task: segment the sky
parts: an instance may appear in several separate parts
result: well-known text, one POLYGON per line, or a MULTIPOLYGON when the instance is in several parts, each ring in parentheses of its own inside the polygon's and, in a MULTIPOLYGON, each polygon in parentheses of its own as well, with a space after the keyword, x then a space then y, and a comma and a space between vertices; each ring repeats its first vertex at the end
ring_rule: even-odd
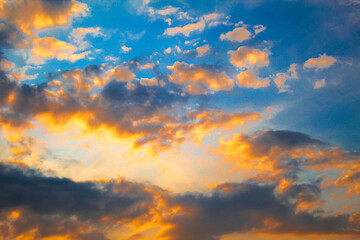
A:
POLYGON ((360 0, 355 0, 98 0, 0 0, 0 240, 185 240, 342 239, 358 239, 360 234, 360 0))

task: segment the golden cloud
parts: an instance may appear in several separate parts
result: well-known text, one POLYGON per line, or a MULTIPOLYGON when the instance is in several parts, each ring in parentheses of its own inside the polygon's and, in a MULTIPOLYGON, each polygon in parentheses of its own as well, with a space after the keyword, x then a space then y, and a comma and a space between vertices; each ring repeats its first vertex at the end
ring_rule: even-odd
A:
POLYGON ((175 62, 173 66, 168 67, 173 73, 169 76, 169 80, 174 83, 181 85, 184 85, 184 89, 191 94, 204 94, 210 91, 231 90, 234 84, 233 80, 228 77, 224 72, 220 72, 215 69, 203 67, 199 65, 188 64, 183 62, 175 62))
POLYGON ((34 31, 52 27, 65 25, 70 23, 72 17, 87 14, 89 10, 86 4, 73 0, 53 2, 40 0, 16 0, 12 1, 9 1, 0 7, 0 16, 8 22, 14 24, 24 33, 28 35, 34 35, 34 31))
POLYGON ((244 47, 239 47, 232 55, 230 60, 233 65, 238 67, 241 68, 247 68, 255 66, 262 67, 267 66, 269 63, 268 55, 269 54, 264 51, 250 47, 246 46, 242 46, 244 47))
POLYGON ((329 56, 325 53, 324 54, 320 54, 318 58, 311 58, 307 60, 304 64, 304 68, 308 68, 323 69, 331 67, 337 61, 335 57, 329 56))
POLYGON ((264 79, 261 78, 255 75, 253 71, 249 70, 242 72, 241 73, 237 75, 237 83, 240 87, 253 88, 257 88, 268 87, 270 84, 270 80, 266 78, 264 79))
POLYGON ((32 56, 30 62, 38 63, 42 63, 43 59, 51 59, 55 58, 59 60, 67 60, 73 62, 77 61, 77 60, 85 58, 90 52, 89 51, 78 53, 76 53, 78 49, 74 46, 69 43, 62 41, 56 39, 52 37, 46 37, 42 38, 35 38, 33 41, 33 46, 31 50, 32 56))
POLYGON ((251 38, 252 35, 251 34, 247 29, 242 27, 237 27, 239 28, 236 28, 232 31, 225 33, 227 34, 222 34, 220 35, 220 39, 224 41, 225 40, 240 42, 242 42, 251 38))

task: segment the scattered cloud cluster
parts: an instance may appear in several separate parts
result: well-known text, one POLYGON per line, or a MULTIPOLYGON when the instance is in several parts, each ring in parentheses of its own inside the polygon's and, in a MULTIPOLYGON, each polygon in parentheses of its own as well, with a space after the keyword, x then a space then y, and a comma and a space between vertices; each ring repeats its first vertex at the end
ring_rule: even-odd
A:
POLYGON ((193 65, 189 65, 185 63, 175 62, 176 63, 172 66, 167 67, 173 72, 169 77, 169 80, 174 83, 183 85, 186 91, 191 94, 203 94, 209 91, 229 90, 234 86, 233 80, 228 77, 224 72, 220 72, 214 69, 209 66, 193 65))

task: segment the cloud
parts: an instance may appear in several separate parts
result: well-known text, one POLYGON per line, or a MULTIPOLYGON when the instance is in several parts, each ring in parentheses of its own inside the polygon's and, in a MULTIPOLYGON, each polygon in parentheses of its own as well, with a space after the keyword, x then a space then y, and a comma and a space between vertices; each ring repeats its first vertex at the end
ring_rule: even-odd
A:
POLYGON ((350 215, 324 216, 302 212, 296 213, 293 205, 286 199, 279 199, 276 195, 274 186, 260 183, 224 183, 216 187, 211 195, 193 194, 186 194, 175 197, 171 203, 177 206, 182 210, 175 214, 169 216, 166 220, 172 227, 162 235, 172 240, 195 240, 200 239, 219 240, 223 235, 233 233, 257 233, 278 234, 288 233, 300 235, 307 234, 316 234, 318 235, 336 233, 341 234, 352 234, 357 235, 356 229, 359 227, 354 221, 352 223, 350 215))
POLYGON ((196 32, 202 32, 205 28, 205 22, 201 21, 198 21, 200 22, 188 24, 183 26, 184 27, 178 27, 168 28, 164 31, 163 35, 174 36, 180 34, 185 35, 183 36, 189 37, 191 33, 196 32))
POLYGON ((295 159, 301 159, 306 151, 303 149, 309 149, 310 152, 313 147, 321 149, 327 145, 320 141, 313 139, 309 136, 301 133, 289 131, 259 131, 252 135, 240 134, 236 134, 229 140, 220 139, 220 147, 215 151, 217 152, 225 157, 225 161, 235 164, 235 167, 250 171, 258 171, 254 176, 259 176, 264 175, 267 177, 261 178, 270 181, 278 181, 282 179, 286 176, 293 178, 298 173, 299 167, 299 162, 295 159))
POLYGON ((256 35, 257 34, 258 34, 262 32, 267 29, 265 26, 261 25, 257 25, 253 27, 253 29, 256 35))
POLYGON ((224 72, 220 72, 213 68, 199 65, 189 65, 185 63, 181 62, 175 62, 173 66, 168 67, 172 72, 169 78, 170 81, 177 84, 183 85, 186 91, 191 94, 204 94, 210 91, 231 90, 233 86, 233 80, 228 77, 224 72))
MULTIPOLYGON (((296 132, 288 131, 280 131, 271 130, 267 131, 258 131, 251 135, 243 134, 235 134, 229 139, 221 139, 219 148, 214 151, 224 157, 224 161, 235 165, 233 167, 248 171, 252 171, 254 179, 260 179, 263 181, 275 183, 282 185, 279 190, 287 188, 295 184, 298 179, 298 174, 310 169, 317 172, 322 172, 323 178, 327 178, 325 186, 330 188, 339 187, 346 188, 349 195, 355 195, 360 194, 359 187, 357 183, 360 154, 354 152, 350 152, 339 148, 333 147, 321 141, 314 139, 308 135, 296 132), (336 171, 331 173, 330 171, 336 171)), ((301 201, 297 203, 300 204, 299 208, 304 208, 309 207, 308 203, 301 203, 301 201)))
POLYGON ((268 87, 270 84, 270 80, 266 78, 264 79, 262 79, 255 75, 253 71, 249 70, 242 72, 241 73, 237 75, 237 82, 238 86, 242 87, 251 88, 257 88, 268 87))
POLYGON ((20 31, 14 26, 13 25, 2 22, 0 22, 0 47, 3 48, 8 48, 23 47, 24 43, 25 45, 24 39, 20 31))
POLYGON ((165 7, 156 11, 156 13, 162 16, 172 15, 173 14, 177 13, 180 9, 176 7, 168 6, 166 7, 165 7))
POLYGON ((92 46, 91 45, 88 41, 86 41, 84 40, 87 35, 89 35, 93 37, 103 36, 104 37, 105 35, 100 27, 91 27, 89 28, 79 28, 73 29, 70 35, 71 42, 75 45, 76 45, 79 50, 84 50, 92 46))
POLYGON ((164 51, 165 54, 170 54, 172 50, 170 46, 168 49, 167 47, 164 51))
POLYGON ((289 80, 298 79, 297 69, 297 65, 295 64, 291 64, 290 67, 287 72, 277 73, 274 75, 272 77, 276 85, 279 90, 279 93, 291 91, 290 86, 285 83, 289 80))
POLYGON ((337 61, 336 58, 335 58, 331 56, 327 56, 327 55, 325 52, 324 54, 320 54, 318 58, 311 58, 307 60, 304 64, 304 68, 310 68, 321 69, 325 69, 331 67, 337 61))
POLYGON ((55 1, 41 0, 16 0, 14 1, 9 1, 2 6, 0 10, 0 15, 6 22, 14 25, 22 32, 28 35, 34 35, 36 31, 52 27, 62 26, 70 23, 72 18, 76 16, 85 15, 90 11, 85 3, 78 2, 74 0, 55 1))
POLYGON ((203 57, 209 54, 211 48, 209 44, 205 44, 207 45, 200 46, 195 48, 196 49, 187 50, 183 52, 183 56, 184 56, 191 59, 194 58, 199 57, 203 57))
POLYGON ((242 42, 251 38, 252 36, 252 35, 247 29, 242 27, 237 27, 239 28, 236 28, 232 31, 225 33, 227 34, 222 34, 221 33, 220 38, 222 41, 227 40, 231 41, 242 42))
POLYGON ((126 47, 128 46, 123 45, 121 48, 124 53, 125 51, 125 53, 130 51, 131 50, 133 49, 130 47, 126 47))
POLYGON ((141 78, 140 83, 145 86, 157 86, 159 84, 157 79, 155 78, 150 79, 148 78, 141 78))
POLYGON ((147 218, 151 216, 150 210, 155 207, 154 195, 153 194, 156 190, 141 184, 127 181, 123 179, 116 180, 105 183, 101 182, 75 182, 65 178, 47 177, 32 169, 20 169, 10 165, 5 165, 0 163, 0 183, 1 187, 4 191, 0 192, 1 197, 0 212, 0 221, 6 221, 6 212, 9 211, 15 214, 9 223, 12 228, 8 229, 8 234, 1 232, 2 237, 17 237, 24 234, 30 234, 31 230, 38 229, 34 233, 34 239, 40 239, 53 236, 62 236, 74 239, 92 239, 91 236, 95 239, 107 239, 101 229, 105 224, 113 225, 117 223, 124 223, 147 218), (87 229, 91 228, 90 233, 83 229, 87 229))
POLYGON ((107 181, 81 182, 76 182, 66 178, 46 177, 36 170, 29 168, 22 169, 17 166, 0 163, 0 185, 2 190, 0 194, 0 221, 2 229, 0 236, 16 238, 20 236, 36 239, 46 239, 52 237, 63 237, 82 240, 95 239, 108 240, 109 229, 116 229, 133 225, 134 229, 128 229, 129 236, 141 236, 143 232, 136 229, 145 224, 151 229, 158 232, 156 239, 165 238, 175 240, 211 239, 218 240, 225 234, 236 233, 258 233, 277 234, 290 233, 299 235, 308 234, 351 234, 355 236, 359 234, 356 230, 359 226, 356 220, 356 215, 341 214, 324 216, 320 213, 313 214, 305 211, 297 211, 292 199, 301 196, 309 201, 314 197, 318 196, 320 191, 315 184, 301 184, 294 186, 283 194, 279 195, 275 185, 257 181, 247 181, 240 183, 225 183, 215 186, 208 195, 197 193, 175 194, 164 190, 158 187, 120 179, 107 181))
POLYGON ((206 55, 209 51, 210 50, 210 46, 211 45, 207 44, 196 48, 197 53, 198 57, 202 57, 206 55))
POLYGON ((73 62, 84 58, 90 53, 89 51, 77 53, 78 49, 71 44, 63 41, 58 40, 52 37, 46 37, 42 38, 35 38, 33 42, 33 46, 31 49, 31 57, 29 61, 36 64, 43 63, 43 59, 53 59, 55 58, 59 60, 65 60, 73 62))
MULTIPOLYGON (((128 139, 136 149, 146 145, 155 151, 164 150, 182 143, 187 140, 195 139, 201 140, 203 135, 208 133, 216 128, 233 128, 258 119, 258 113, 228 113, 223 111, 204 108, 186 109, 187 97, 174 85, 171 90, 164 88, 164 79, 159 75, 158 84, 150 87, 144 85, 154 81, 147 80, 133 81, 135 74, 131 69, 137 70, 131 64, 127 63, 113 67, 106 65, 91 65, 81 69, 74 69, 47 74, 47 83, 30 85, 25 84, 19 85, 11 81, 4 75, 0 83, 1 95, 1 101, 0 122, 2 126, 14 129, 27 129, 32 127, 34 122, 40 123, 50 132, 60 132, 70 125, 79 127, 79 131, 90 132, 95 132, 101 129, 120 139, 128 139), (182 114, 173 111, 176 107, 182 114)), ((174 74, 174 79, 197 71, 201 76, 193 83, 184 82, 185 87, 192 85, 200 86, 207 91, 212 88, 221 90, 232 86, 232 81, 224 76, 226 74, 217 71, 208 66, 184 65, 176 63, 173 71, 181 71, 174 74), (203 86, 201 81, 210 86, 203 86)))
POLYGON ((317 89, 322 88, 326 86, 326 80, 325 79, 321 79, 323 80, 316 81, 314 87, 314 89, 317 89))
POLYGON ((134 33, 127 31, 126 32, 128 39, 133 40, 138 40, 144 35, 146 31, 144 30, 138 33, 134 33))
POLYGON ((119 65, 114 68, 109 70, 106 77, 108 83, 109 82, 112 80, 118 81, 121 82, 127 82, 132 80, 133 78, 134 80, 135 75, 129 68, 129 67, 121 65, 119 65))
POLYGON ((245 46, 241 47, 239 47, 236 51, 232 53, 230 60, 233 65, 238 67, 241 68, 247 68, 255 66, 262 67, 267 66, 269 63, 268 54, 265 52, 251 47, 245 46))

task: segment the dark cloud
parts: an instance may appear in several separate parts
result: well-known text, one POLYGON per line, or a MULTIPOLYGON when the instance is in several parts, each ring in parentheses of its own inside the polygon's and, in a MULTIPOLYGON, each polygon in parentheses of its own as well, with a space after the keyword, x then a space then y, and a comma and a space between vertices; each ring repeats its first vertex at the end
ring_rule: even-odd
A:
POLYGON ((152 195, 145 191, 145 185, 133 183, 124 180, 120 182, 113 182, 106 184, 96 184, 92 182, 75 182, 68 179, 45 177, 38 174, 32 170, 25 171, 12 167, 0 164, 0 181, 1 189, 0 210, 5 210, 20 207, 25 207, 39 214, 61 214, 67 216, 75 215, 82 220, 96 220, 103 216, 112 215, 119 219, 130 218, 134 218, 147 213, 152 201, 152 195), (139 208, 138 206, 144 203, 148 203, 147 207, 139 208))
MULTIPOLYGON (((140 219, 144 221, 152 221, 153 214, 159 215, 165 210, 173 213, 163 215, 161 222, 173 226, 163 234, 173 240, 181 239, 186 240, 216 240, 225 234, 234 233, 259 232, 276 234, 283 233, 308 234, 358 234, 359 226, 349 220, 349 215, 324 216, 307 212, 296 212, 296 205, 291 202, 291 198, 296 198, 301 193, 311 193, 318 196, 319 190, 315 184, 302 184, 289 189, 286 194, 279 196, 275 190, 276 186, 259 182, 227 183, 217 186, 211 195, 192 193, 177 195, 171 194, 156 187, 127 181, 93 182, 75 182, 65 178, 45 177, 35 170, 29 169, 20 169, 11 165, 0 164, 0 225, 1 233, 16 237, 37 228, 36 238, 59 235, 69 235, 74 239, 105 239, 108 227, 122 224, 135 219, 140 219), (14 219, 10 213, 15 210, 20 211, 20 216, 14 219), (158 201, 160 195, 162 210, 156 208, 158 201), (178 210, 174 212, 171 210, 174 206, 178 210)), ((141 234, 134 234, 130 239, 137 239, 141 234)))
POLYGON ((191 194, 182 195, 173 199, 173 204, 179 205, 186 213, 182 215, 176 215, 166 220, 175 227, 169 230, 164 234, 174 240, 218 240, 223 234, 238 233, 244 233, 253 231, 271 233, 319 234, 344 233, 349 233, 358 234, 357 230, 359 227, 349 221, 349 215, 326 216, 318 216, 305 212, 296 213, 294 206, 288 201, 277 197, 274 190, 274 186, 270 185, 263 185, 251 183, 237 183, 220 185, 211 196, 191 194))
MULTIPOLYGON (((10 81, 6 74, 3 70, 0 70, 0 106, 3 106, 5 103, 5 101, 12 90, 16 88, 16 84, 14 82, 10 81)), ((0 62, 3 58, 3 56, 1 52, 0 53, 0 62)))
POLYGON ((3 21, 0 21, 0 49, 7 48, 13 48, 23 40, 23 37, 16 27, 3 21))
POLYGON ((320 141, 312 138, 308 135, 302 133, 285 130, 272 130, 268 131, 265 131, 260 133, 254 141, 256 143, 263 146, 267 149, 274 146, 278 146, 285 149, 291 149, 297 147, 302 147, 310 145, 324 146, 328 145, 327 144, 320 141))
MULTIPOLYGON (((38 226, 37 237, 42 237, 61 234, 72 233, 72 234, 79 233, 79 237, 73 239, 104 239, 102 232, 94 233, 87 233, 80 229, 89 228, 92 226, 101 226, 103 217, 107 217, 114 222, 120 221, 124 222, 148 216, 151 208, 153 207, 154 201, 152 193, 147 190, 145 185, 126 181, 114 181, 107 183, 77 182, 64 178, 46 177, 34 170, 30 169, 20 169, 10 165, 0 164, 0 188, 2 189, 0 193, 0 212, 3 216, 8 211, 20 209, 21 215, 13 224, 16 229, 14 235, 20 235, 38 226)), ((2 216, 1 221, 5 221, 6 217, 2 216)))

